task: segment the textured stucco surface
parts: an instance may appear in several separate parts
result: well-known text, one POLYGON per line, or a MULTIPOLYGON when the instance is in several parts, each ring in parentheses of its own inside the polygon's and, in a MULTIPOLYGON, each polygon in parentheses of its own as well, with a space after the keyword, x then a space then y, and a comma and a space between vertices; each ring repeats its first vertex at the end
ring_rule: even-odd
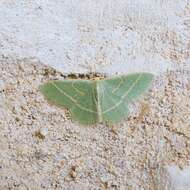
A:
POLYGON ((190 91, 189 75, 190 69, 190 5, 188 0, 122 0, 118 1, 110 0, 26 0, 0 0, 0 7, 0 189, 5 190, 40 189, 76 189, 161 190, 190 190, 189 166, 190 158, 190 91), (38 90, 39 85, 50 79, 62 78, 61 74, 53 71, 45 65, 51 66, 64 73, 97 71, 109 74, 124 73, 139 71, 149 71, 156 74, 155 79, 146 97, 131 106, 131 114, 129 118, 111 128, 104 125, 99 125, 95 127, 83 128, 70 121, 66 113, 61 109, 48 104, 38 90))
POLYGON ((189 190, 189 175, 188 168, 190 157, 190 84, 190 77, 189 72, 185 71, 171 72, 165 73, 156 77, 145 97, 130 106, 130 113, 129 117, 117 124, 110 126, 99 124, 95 126, 83 127, 72 121, 64 110, 53 105, 49 105, 42 95, 39 91, 39 85, 49 80, 56 79, 63 79, 62 74, 53 71, 38 62, 29 59, 19 60, 7 58, 0 61, 0 137, 0 189, 5 190, 35 189, 62 190, 89 190, 93 189, 98 190, 124 190, 128 189, 137 190, 189 190), (173 168, 168 166, 172 164, 173 168))

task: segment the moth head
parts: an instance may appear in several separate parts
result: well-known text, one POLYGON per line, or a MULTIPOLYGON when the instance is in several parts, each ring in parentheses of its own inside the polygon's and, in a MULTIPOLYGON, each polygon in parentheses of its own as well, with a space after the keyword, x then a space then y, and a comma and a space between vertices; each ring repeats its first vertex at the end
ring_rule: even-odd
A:
POLYGON ((104 79, 106 77, 100 76, 96 77, 94 77, 90 80, 98 81, 104 79))

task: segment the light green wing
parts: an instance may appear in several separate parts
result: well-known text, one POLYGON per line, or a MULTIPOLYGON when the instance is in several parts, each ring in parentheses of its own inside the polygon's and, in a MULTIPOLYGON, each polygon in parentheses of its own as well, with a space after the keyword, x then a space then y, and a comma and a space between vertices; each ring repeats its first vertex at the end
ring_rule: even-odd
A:
POLYGON ((128 115, 128 107, 129 103, 143 93, 147 88, 152 80, 153 75, 148 73, 137 73, 131 75, 116 77, 108 79, 98 81, 82 80, 73 80, 55 81, 51 81, 41 86, 41 91, 48 100, 58 106, 62 106, 68 108, 71 114, 72 118, 82 124, 93 124, 99 122, 105 121, 109 123, 117 122, 119 121, 128 115))
POLYGON ((58 81, 54 80, 56 81, 50 81, 41 86, 40 89, 41 91, 47 99, 49 101, 53 103, 58 106, 62 106, 69 109, 70 112, 73 119, 77 121, 82 124, 93 124, 97 122, 97 118, 96 99, 96 89, 94 84, 92 81, 84 80, 68 80, 58 81))
POLYGON ((100 94, 99 97, 102 114, 102 118, 104 122, 105 121, 109 123, 117 122, 119 121, 128 115, 129 111, 128 110, 128 106, 132 101, 133 100, 143 93, 148 87, 153 78, 153 75, 148 73, 134 73, 136 74, 132 74, 125 76, 116 77, 109 79, 103 80, 103 81, 99 83, 100 94))

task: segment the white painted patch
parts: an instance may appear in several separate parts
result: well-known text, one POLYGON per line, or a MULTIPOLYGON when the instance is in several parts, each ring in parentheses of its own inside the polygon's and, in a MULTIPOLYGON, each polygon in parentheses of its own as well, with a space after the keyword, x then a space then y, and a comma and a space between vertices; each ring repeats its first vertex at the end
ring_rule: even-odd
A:
POLYGON ((187 166, 182 169, 175 165, 170 165, 163 168, 162 169, 158 174, 157 179, 158 179, 157 184, 157 186, 158 190, 190 190, 190 166, 187 166))
POLYGON ((49 0, 44 1, 38 0, 29 1, 21 0, 1 0, 0 5, 0 52, 4 55, 13 55, 17 57, 35 57, 39 59, 44 63, 52 66, 65 73, 74 72, 79 72, 98 71, 112 74, 117 73, 126 73, 140 71, 147 71, 155 73, 159 73, 169 69, 175 69, 178 62, 185 62, 185 58, 180 56, 182 51, 187 51, 188 37, 189 27, 183 23, 189 17, 184 11, 189 1, 187 0, 135 0, 123 0, 119 1, 111 0, 66 0, 62 1, 58 0, 53 1, 49 0), (172 51, 177 52, 177 57, 179 53, 179 59, 175 60, 170 58, 172 51), (172 44, 172 35, 174 31, 176 37, 175 44, 172 44))

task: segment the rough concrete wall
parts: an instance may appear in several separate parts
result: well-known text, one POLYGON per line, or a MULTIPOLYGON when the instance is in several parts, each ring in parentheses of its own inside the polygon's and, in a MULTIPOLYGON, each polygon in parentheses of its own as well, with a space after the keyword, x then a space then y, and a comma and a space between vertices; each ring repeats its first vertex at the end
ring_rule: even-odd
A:
POLYGON ((3 59, 0 62, 0 189, 3 190, 45 190, 152 190, 190 190, 190 174, 189 170, 190 140, 190 100, 190 72, 170 72, 156 77, 146 97, 129 106, 130 112, 129 116, 119 123, 109 126, 102 124, 98 124, 94 126, 83 127, 72 121, 67 112, 62 109, 47 103, 47 102, 39 91, 39 86, 47 81, 55 79, 63 79, 63 75, 57 72, 46 71, 50 68, 28 59, 21 60, 3 59))
POLYGON ((71 72, 79 72, 96 71, 110 73, 125 73, 144 70, 158 73, 170 69, 177 69, 179 64, 187 63, 189 58, 189 41, 190 9, 188 0, 122 0, 118 1, 112 0, 66 0, 62 1, 58 0, 53 1, 49 0, 43 1, 39 0, 29 1, 21 0, 17 1, 11 0, 1 0, 0 5, 0 32, 1 54, 15 55, 21 57, 34 57, 41 60, 43 63, 51 65, 66 73, 71 72))
POLYGON ((189 107, 189 74, 187 70, 190 70, 190 4, 188 0, 85 0, 0 0, 0 128, 0 189, 26 189, 30 188, 45 189, 61 189, 65 188, 78 189, 121 189, 148 190, 190 190, 189 160, 190 148, 189 141, 190 137, 189 128, 190 124, 189 117, 190 112, 189 107), (139 71, 149 71, 157 74, 164 73, 159 75, 151 89, 148 98, 137 103, 138 109, 134 109, 132 115, 120 124, 110 129, 103 125, 99 125, 95 128, 83 128, 71 122, 64 111, 47 104, 37 89, 42 82, 62 76, 55 72, 47 74, 47 67, 41 65, 40 62, 52 66, 65 73, 94 71, 105 72, 109 74, 134 72, 139 71), (35 136, 35 131, 42 131, 45 139, 39 139, 39 134, 35 136), (179 71, 165 73, 166 69, 179 71), (143 108, 144 104, 149 106, 148 110, 143 108), (77 165, 76 169, 72 168, 77 165))

